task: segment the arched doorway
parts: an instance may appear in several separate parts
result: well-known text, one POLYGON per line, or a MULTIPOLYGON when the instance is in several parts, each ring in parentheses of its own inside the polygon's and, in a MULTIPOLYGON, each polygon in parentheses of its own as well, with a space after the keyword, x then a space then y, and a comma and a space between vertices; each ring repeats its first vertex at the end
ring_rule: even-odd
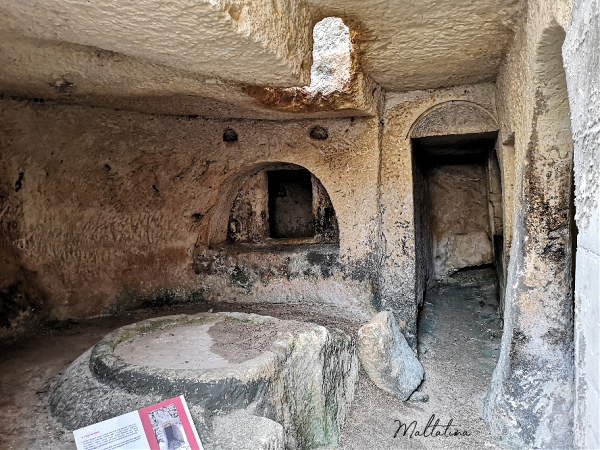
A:
POLYGON ((425 111, 412 126, 408 136, 411 141, 413 169, 413 196, 414 212, 416 284, 415 288, 417 305, 421 306, 425 292, 435 281, 443 279, 460 269, 494 263, 503 257, 494 253, 498 250, 494 244, 497 234, 502 234, 501 196, 500 175, 494 149, 497 136, 498 125, 494 117, 484 108, 472 102, 455 100, 441 103, 425 111), (499 220, 495 220, 499 212, 499 220))

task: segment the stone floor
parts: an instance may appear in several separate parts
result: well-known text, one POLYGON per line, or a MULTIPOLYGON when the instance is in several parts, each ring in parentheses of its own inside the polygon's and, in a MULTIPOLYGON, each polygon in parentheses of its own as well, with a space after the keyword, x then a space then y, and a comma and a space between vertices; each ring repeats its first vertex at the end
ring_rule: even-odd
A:
MULTIPOLYGON (((439 285, 428 294, 420 318, 419 335, 420 359, 427 374, 420 390, 431 397, 427 403, 403 403, 380 391, 361 373, 352 410, 343 431, 340 449, 412 449, 425 448, 472 449, 496 448, 481 418, 482 402, 499 353, 501 325, 495 313, 497 298, 492 269, 462 271, 446 283, 439 285), (417 420, 416 430, 422 431, 433 414, 444 427, 452 418, 452 429, 469 432, 469 436, 421 437, 399 434, 394 438, 400 421, 408 424, 417 420)), ((214 308, 215 312, 227 310, 250 312, 282 318, 309 321, 355 334, 361 322, 339 317, 334 309, 322 306, 298 305, 248 305, 238 308, 229 305, 205 305, 175 306, 136 311, 116 316, 55 324, 16 342, 0 342, 0 448, 36 450, 74 449, 72 434, 62 429, 48 414, 47 400, 49 387, 55 378, 74 359, 109 332, 126 324, 162 315, 199 312, 214 308)), ((444 428, 438 426, 435 430, 443 432, 444 428)))
POLYGON ((419 320, 419 358, 425 370, 425 379, 419 390, 430 396, 427 403, 403 403, 376 388, 362 371, 356 397, 343 432, 340 448, 345 450, 358 449, 492 449, 498 448, 489 434, 482 418, 483 401, 499 354, 501 331, 501 322, 496 315, 497 297, 493 269, 476 269, 457 273, 444 284, 439 284, 428 293, 419 320), (413 430, 423 432, 431 417, 434 425, 439 418, 439 426, 426 431, 427 436, 410 435, 413 430), (401 422, 410 425, 413 421, 417 421, 404 436, 404 428, 396 435, 401 422), (452 423, 446 436, 430 436, 438 431, 442 434, 451 419, 452 423), (460 436, 448 436, 458 431, 460 436), (469 436, 462 436, 465 431, 469 436))

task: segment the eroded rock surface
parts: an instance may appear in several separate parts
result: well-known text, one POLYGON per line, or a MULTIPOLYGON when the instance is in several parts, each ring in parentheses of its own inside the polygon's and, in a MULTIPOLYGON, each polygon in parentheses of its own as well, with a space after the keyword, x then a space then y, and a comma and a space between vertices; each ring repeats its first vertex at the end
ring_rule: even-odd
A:
POLYGON ((383 311, 378 314, 369 322, 358 330, 358 354, 363 367, 373 382, 380 388, 402 400, 407 400, 420 384, 424 375, 424 371, 420 363, 406 341, 392 313, 388 311, 383 311))
POLYGON ((227 415, 221 416, 217 416, 213 422, 213 427, 204 435, 203 446, 207 448, 230 449, 241 449, 246 448, 250 449, 281 450, 285 448, 285 435, 283 427, 278 423, 269 419, 251 414, 244 410, 238 410, 227 415))

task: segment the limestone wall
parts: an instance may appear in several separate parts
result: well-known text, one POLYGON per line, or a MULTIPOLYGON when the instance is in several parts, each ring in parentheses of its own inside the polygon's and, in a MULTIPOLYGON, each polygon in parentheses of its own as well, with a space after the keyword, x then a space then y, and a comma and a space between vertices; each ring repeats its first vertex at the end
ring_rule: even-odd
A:
MULTIPOLYGON (((90 316, 158 299, 259 301, 266 290, 270 301, 301 299, 367 307, 372 298, 377 230, 378 120, 365 118, 292 122, 207 120, 200 118, 157 116, 78 106, 48 106, 44 104, 1 100, 1 227, 0 238, 2 289, 5 298, 36 301, 51 318, 90 316), (314 273, 328 257, 303 253, 293 270, 287 270, 293 259, 286 249, 273 254, 278 271, 250 286, 239 280, 239 263, 226 268, 219 281, 230 289, 230 295, 219 296, 218 289, 207 289, 207 275, 193 258, 214 250, 209 249, 225 241, 231 206, 245 179, 258 168, 275 161, 300 165, 317 177, 329 194, 339 225, 339 246, 329 273, 314 273), (308 135, 316 124, 328 128, 328 140, 313 140, 308 135), (226 128, 233 128, 239 136, 238 142, 224 142, 222 136, 226 128), (294 298, 294 285, 302 285, 302 292, 294 298)), ((254 256, 254 260, 269 268, 268 257, 254 256)), ((16 305, 16 315, 28 307, 16 305)))
POLYGON ((431 198, 431 228, 433 236, 433 263, 436 279, 444 279, 458 269, 492 263, 493 254, 488 213, 486 168, 481 164, 445 165, 432 168, 429 173, 429 187, 431 198))
POLYGON ((600 133, 600 52, 600 3, 596 0, 576 0, 570 21, 563 51, 566 69, 574 144, 575 204, 578 231, 575 279, 575 379, 576 392, 575 415, 575 445, 579 448, 600 448, 600 354, 600 167, 599 163, 600 133))
POLYGON ((561 48, 571 6, 569 1, 529 1, 524 6, 523 26, 517 30, 514 41, 501 67, 496 84, 500 125, 498 155, 502 169, 506 218, 505 239, 509 233, 513 236, 505 240, 505 247, 510 250, 505 300, 504 328, 500 359, 493 376, 485 407, 485 418, 493 434, 507 447, 573 447, 573 315, 571 210, 569 204, 572 188, 572 145, 565 77, 562 65, 561 48), (514 192, 508 190, 514 183, 514 192))
MULTIPOLYGON (((193 117, 149 115, 87 107, 49 105, 32 102, 2 101, 2 172, 3 215, 2 248, 5 271, 2 288, 5 299, 18 297, 21 304, 11 307, 18 314, 32 305, 57 318, 87 316, 135 306, 145 301, 153 304, 202 299, 217 301, 317 301, 349 307, 348 311, 370 311, 371 304, 394 311, 406 322, 409 338, 416 328, 417 299, 423 298, 424 280, 415 276, 414 212, 410 134, 412 125, 432 108, 459 100, 485 109, 492 118, 495 108, 493 84, 485 84, 402 94, 388 94, 382 128, 378 118, 356 118, 286 121, 214 120, 193 117), (339 229, 339 247, 230 247, 225 247, 232 206, 244 183, 255 173, 279 166, 283 162, 305 167, 321 182, 332 202, 339 229), (327 128, 330 136, 324 140, 311 139, 309 133, 316 124, 327 128), (238 133, 238 141, 224 143, 223 132, 230 127, 238 133)), ((454 132, 473 131, 473 122, 454 127, 454 132)))

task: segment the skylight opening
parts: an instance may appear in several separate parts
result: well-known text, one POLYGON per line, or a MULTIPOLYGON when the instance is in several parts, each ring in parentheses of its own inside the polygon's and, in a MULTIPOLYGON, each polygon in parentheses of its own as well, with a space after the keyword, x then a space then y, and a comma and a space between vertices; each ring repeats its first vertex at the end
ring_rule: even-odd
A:
POLYGON ((304 88, 312 93, 320 92, 324 95, 337 91, 341 91, 350 82, 351 74, 351 45, 349 29, 339 17, 328 17, 315 24, 313 31, 313 63, 311 69, 311 85, 304 88))

